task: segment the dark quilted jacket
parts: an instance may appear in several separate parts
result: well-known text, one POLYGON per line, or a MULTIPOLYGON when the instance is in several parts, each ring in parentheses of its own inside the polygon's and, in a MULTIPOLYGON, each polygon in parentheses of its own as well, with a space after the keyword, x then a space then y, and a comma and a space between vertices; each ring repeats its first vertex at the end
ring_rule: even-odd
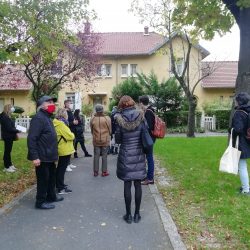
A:
POLYGON ((241 159, 245 159, 250 158, 250 144, 246 138, 246 132, 248 125, 248 117, 247 113, 250 113, 250 106, 244 105, 242 105, 236 109, 232 120, 232 128, 234 128, 233 133, 233 144, 235 145, 236 136, 239 136, 239 149, 241 152, 241 159))
POLYGON ((136 110, 135 108, 126 108, 121 113, 116 115, 115 118, 117 123, 116 128, 115 137, 116 143, 121 144, 118 157, 117 164, 117 177, 123 181, 140 180, 146 178, 146 170, 145 155, 143 151, 141 139, 142 122, 144 118, 143 111, 136 110))

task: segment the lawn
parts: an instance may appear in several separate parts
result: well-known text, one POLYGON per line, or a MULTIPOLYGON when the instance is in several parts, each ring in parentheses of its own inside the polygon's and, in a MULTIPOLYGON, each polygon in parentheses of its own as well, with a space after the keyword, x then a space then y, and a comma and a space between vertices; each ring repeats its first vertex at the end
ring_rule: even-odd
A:
POLYGON ((166 138, 162 140, 158 140, 155 146, 155 154, 160 161, 160 165, 166 169, 166 174, 171 180, 169 185, 159 186, 169 210, 187 247, 191 249, 250 249, 250 197, 243 196, 237 193, 240 186, 239 176, 218 172, 220 158, 227 146, 227 137, 207 137, 205 138, 166 138))
POLYGON ((19 170, 14 173, 6 173, 2 171, 4 167, 2 157, 3 159, 3 141, 0 141, 0 207, 9 202, 15 197, 29 187, 35 183, 34 170, 31 164, 27 159, 27 152, 26 139, 21 139, 14 142, 12 153, 12 162, 19 170))

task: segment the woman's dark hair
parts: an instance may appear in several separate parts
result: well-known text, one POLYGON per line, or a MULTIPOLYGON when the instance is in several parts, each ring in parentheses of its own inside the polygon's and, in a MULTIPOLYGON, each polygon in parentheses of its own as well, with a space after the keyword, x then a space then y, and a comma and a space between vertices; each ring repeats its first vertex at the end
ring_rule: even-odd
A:
POLYGON ((149 104, 149 97, 146 95, 142 96, 140 96, 139 99, 139 103, 141 103, 146 106, 147 105, 149 104))
POLYGON ((122 109, 135 106, 135 102, 130 96, 124 95, 126 96, 122 96, 118 104, 118 109, 122 109))
POLYGON ((77 117, 79 117, 80 111, 80 109, 76 109, 74 112, 74 116, 77 117))

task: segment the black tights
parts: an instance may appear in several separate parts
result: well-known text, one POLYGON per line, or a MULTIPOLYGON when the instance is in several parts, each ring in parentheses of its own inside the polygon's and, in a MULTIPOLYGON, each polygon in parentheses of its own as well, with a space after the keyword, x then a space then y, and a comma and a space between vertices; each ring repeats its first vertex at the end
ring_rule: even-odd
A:
MULTIPOLYGON (((126 208, 126 212, 127 214, 131 214, 131 199, 132 201, 131 195, 131 191, 132 181, 124 181, 124 196, 126 208)), ((141 181, 142 180, 136 180, 134 181, 135 193, 135 214, 139 214, 141 201, 142 196, 141 181)))

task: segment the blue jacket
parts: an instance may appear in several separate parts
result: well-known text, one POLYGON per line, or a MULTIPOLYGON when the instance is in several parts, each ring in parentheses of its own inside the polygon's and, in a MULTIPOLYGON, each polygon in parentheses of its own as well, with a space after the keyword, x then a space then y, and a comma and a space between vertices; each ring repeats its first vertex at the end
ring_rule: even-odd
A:
POLYGON ((144 118, 143 111, 136 110, 135 108, 127 108, 122 111, 119 115, 118 113, 115 117, 117 124, 115 135, 116 143, 121 144, 118 156, 117 165, 117 177, 123 181, 140 180, 146 178, 146 169, 145 156, 142 145, 141 135, 143 127, 143 122, 144 118))
POLYGON ((239 149, 242 153, 241 154, 241 159, 245 159, 250 158, 250 143, 246 138, 247 129, 248 125, 248 117, 247 113, 250 113, 250 106, 246 105, 242 105, 242 106, 237 107, 233 116, 232 120, 233 136, 233 145, 235 145, 236 136, 239 136, 239 149))

